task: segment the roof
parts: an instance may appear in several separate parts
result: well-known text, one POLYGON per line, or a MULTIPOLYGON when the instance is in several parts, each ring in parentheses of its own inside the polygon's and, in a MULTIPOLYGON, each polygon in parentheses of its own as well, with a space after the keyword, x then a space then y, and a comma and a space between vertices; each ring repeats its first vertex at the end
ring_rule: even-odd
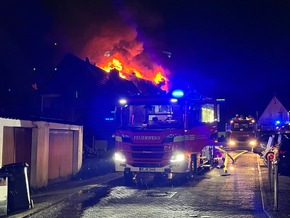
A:
POLYGON ((135 94, 143 92, 147 89, 147 91, 151 90, 162 90, 156 87, 158 86, 148 85, 149 82, 139 79, 138 83, 125 79, 119 77, 119 71, 113 71, 109 73, 106 72, 100 68, 90 63, 88 59, 83 60, 71 54, 67 54, 62 60, 59 64, 57 69, 51 77, 49 82, 48 82, 44 93, 48 94, 57 93, 67 93, 73 91, 81 91, 87 93, 99 93, 104 90, 107 93, 129 94, 131 93, 135 94), (148 86, 143 87, 145 82, 148 86))
POLYGON ((289 121, 289 114, 287 110, 278 99, 275 95, 271 100, 266 108, 260 117, 258 121, 261 124, 275 124, 278 120, 282 123, 289 121))

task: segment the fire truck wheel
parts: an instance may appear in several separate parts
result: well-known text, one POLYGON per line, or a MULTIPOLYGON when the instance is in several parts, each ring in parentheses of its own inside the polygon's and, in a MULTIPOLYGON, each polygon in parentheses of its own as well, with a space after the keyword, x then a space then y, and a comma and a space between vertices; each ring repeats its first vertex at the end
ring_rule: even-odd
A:
POLYGON ((133 173, 131 172, 124 172, 124 181, 125 185, 132 185, 133 181, 133 173))

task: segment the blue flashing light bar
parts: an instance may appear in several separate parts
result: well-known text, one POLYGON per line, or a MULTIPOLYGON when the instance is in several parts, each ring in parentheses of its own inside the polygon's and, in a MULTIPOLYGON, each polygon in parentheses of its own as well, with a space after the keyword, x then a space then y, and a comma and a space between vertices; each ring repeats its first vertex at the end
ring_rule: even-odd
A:
POLYGON ((176 98, 180 98, 184 96, 184 92, 182 90, 178 89, 179 90, 175 90, 172 92, 172 96, 176 98))

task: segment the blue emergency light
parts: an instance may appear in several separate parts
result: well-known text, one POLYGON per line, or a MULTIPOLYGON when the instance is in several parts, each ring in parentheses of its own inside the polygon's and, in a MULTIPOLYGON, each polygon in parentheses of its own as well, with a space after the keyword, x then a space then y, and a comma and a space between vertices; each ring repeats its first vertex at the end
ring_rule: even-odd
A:
POLYGON ((182 90, 178 89, 179 90, 175 90, 172 92, 172 96, 176 98, 182 98, 184 96, 184 92, 182 90))

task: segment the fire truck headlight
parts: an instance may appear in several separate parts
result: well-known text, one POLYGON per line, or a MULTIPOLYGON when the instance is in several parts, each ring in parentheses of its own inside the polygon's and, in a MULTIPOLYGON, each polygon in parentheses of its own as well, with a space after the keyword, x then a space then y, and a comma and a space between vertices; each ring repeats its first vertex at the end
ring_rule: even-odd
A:
POLYGON ((122 106, 123 105, 127 104, 127 100, 125 99, 120 99, 119 102, 122 106))
POLYGON ((235 146, 236 144, 237 143, 233 140, 229 140, 228 145, 231 146, 235 146))
POLYGON ((250 146, 256 146, 257 145, 257 141, 255 140, 250 140, 249 143, 250 146))
POLYGON ((116 152, 114 155, 114 160, 117 161, 122 162, 126 162, 126 158, 125 157, 122 153, 116 152))
POLYGON ((170 162, 181 162, 185 160, 186 158, 184 153, 179 153, 181 152, 177 153, 174 153, 176 154, 172 155, 170 162))

